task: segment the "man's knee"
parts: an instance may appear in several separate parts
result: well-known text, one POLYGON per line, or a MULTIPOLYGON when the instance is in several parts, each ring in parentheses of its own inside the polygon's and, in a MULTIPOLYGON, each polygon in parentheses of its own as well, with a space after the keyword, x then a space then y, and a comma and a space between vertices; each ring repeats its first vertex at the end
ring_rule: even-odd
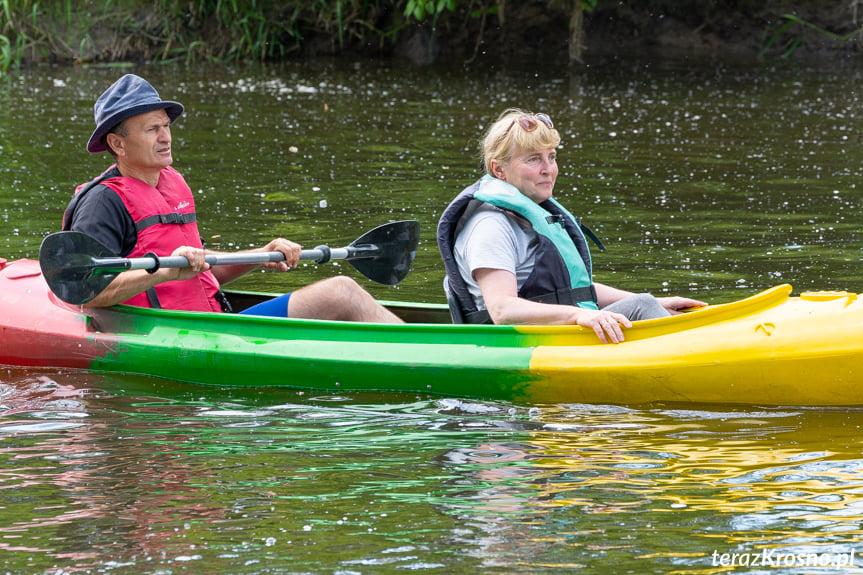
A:
POLYGON ((324 292, 330 297, 334 297, 340 299, 348 299, 364 292, 363 288, 351 277, 339 275, 331 277, 318 282, 318 289, 324 292))
POLYGON ((334 276, 317 282, 302 289, 304 296, 313 300, 320 306, 330 306, 341 309, 349 309, 362 303, 362 301, 371 297, 355 280, 347 276, 334 276))
POLYGON ((372 295, 353 279, 347 276, 333 276, 310 285, 295 292, 289 301, 289 316, 350 321, 362 321, 392 323, 401 323, 401 320, 376 302, 372 295))
POLYGON ((330 282, 335 285, 339 286, 340 289, 354 290, 358 288, 362 289, 358 283, 352 277, 341 275, 333 276, 324 281, 330 282))

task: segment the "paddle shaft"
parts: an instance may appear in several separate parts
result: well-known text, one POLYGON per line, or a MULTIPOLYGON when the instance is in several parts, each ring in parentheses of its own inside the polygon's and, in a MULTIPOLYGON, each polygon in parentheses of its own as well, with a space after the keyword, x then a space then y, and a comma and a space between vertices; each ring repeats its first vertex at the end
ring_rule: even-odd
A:
MULTIPOLYGON (((129 270, 145 269, 152 272, 162 268, 180 268, 189 267, 189 260, 183 256, 171 256, 161 257, 153 255, 146 255, 138 258, 91 258, 90 269, 102 273, 111 273, 129 270)), ((378 247, 371 245, 364 246, 352 246, 332 249, 326 246, 319 246, 315 248, 301 251, 300 261, 311 261, 322 264, 334 259, 344 259, 351 260, 374 256, 378 251, 378 247)), ((253 252, 249 253, 210 254, 205 257, 205 261, 212 266, 217 265, 251 265, 285 261, 285 255, 281 252, 253 252)))
MULTIPOLYGON (((39 253, 40 269, 50 289, 63 301, 75 305, 90 302, 109 285, 118 274, 128 270, 143 269, 153 273, 161 267, 172 268, 189 267, 189 261, 183 256, 159 257, 151 253, 135 258, 118 257, 98 241, 83 233, 72 231, 60 231, 43 238, 39 253)), ((323 246, 301 251, 300 260, 323 264, 333 259, 344 259, 368 279, 386 285, 396 285, 408 274, 415 257, 420 234, 419 223, 414 220, 405 220, 381 225, 369 231, 346 247, 333 249, 323 246)), ((282 252, 246 252, 241 253, 205 255, 205 261, 211 265, 252 265, 286 261, 282 252)))

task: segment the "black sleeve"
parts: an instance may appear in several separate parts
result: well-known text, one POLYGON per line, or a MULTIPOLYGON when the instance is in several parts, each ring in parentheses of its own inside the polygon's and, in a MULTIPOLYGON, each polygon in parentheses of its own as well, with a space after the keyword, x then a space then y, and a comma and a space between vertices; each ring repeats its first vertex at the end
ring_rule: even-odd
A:
POLYGON ((74 210, 72 218, 71 229, 89 235, 100 242, 111 251, 121 257, 126 257, 134 248, 137 241, 137 234, 134 222, 117 193, 103 185, 98 185, 86 193, 74 210))

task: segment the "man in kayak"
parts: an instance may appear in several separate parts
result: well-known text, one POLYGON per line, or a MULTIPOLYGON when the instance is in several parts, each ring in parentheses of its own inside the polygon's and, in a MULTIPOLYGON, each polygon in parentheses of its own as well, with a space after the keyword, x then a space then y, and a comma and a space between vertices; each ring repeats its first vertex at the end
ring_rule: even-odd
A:
POLYGON ((552 197, 558 171, 556 152, 560 137, 549 116, 512 109, 503 113, 488 130, 482 142, 483 169, 487 174, 457 196, 440 218, 437 237, 447 274, 446 286, 452 307, 469 323, 526 324, 576 324, 593 329, 603 343, 624 341, 622 327, 631 327, 631 321, 656 318, 678 313, 683 309, 704 306, 704 302, 682 297, 656 298, 649 294, 635 294, 593 281, 590 256, 585 235, 596 237, 552 197))
MULTIPOLYGON (((140 306, 199 311, 227 311, 231 308, 219 287, 256 267, 251 265, 208 266, 199 232, 193 195, 181 174, 172 167, 171 124, 185 111, 180 103, 161 100, 155 89, 143 78, 130 74, 119 79, 99 97, 94 107, 96 128, 89 140, 87 150, 91 153, 108 152, 116 162, 95 180, 79 186, 64 215, 63 228, 87 234, 121 257, 139 257, 151 252, 159 256, 183 256, 189 260, 189 267, 129 271, 119 274, 104 291, 86 305, 100 308, 121 303, 140 306)), ((354 321, 401 323, 400 319, 377 303, 372 296, 348 276, 336 276, 312 284, 243 312, 252 314, 354 321)), ((267 268, 285 271, 296 266, 301 254, 301 246, 286 239, 278 238, 251 252, 282 252, 286 261, 263 264, 267 268)))

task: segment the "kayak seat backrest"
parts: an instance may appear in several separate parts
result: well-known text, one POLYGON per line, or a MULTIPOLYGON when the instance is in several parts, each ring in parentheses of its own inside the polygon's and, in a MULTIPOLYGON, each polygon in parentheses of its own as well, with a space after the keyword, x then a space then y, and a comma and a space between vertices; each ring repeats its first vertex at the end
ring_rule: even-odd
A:
POLYGON ((446 296, 451 318, 453 324, 461 324, 465 323, 462 310, 459 305, 457 300, 450 289, 448 280, 445 276, 443 283, 444 291, 446 296))

